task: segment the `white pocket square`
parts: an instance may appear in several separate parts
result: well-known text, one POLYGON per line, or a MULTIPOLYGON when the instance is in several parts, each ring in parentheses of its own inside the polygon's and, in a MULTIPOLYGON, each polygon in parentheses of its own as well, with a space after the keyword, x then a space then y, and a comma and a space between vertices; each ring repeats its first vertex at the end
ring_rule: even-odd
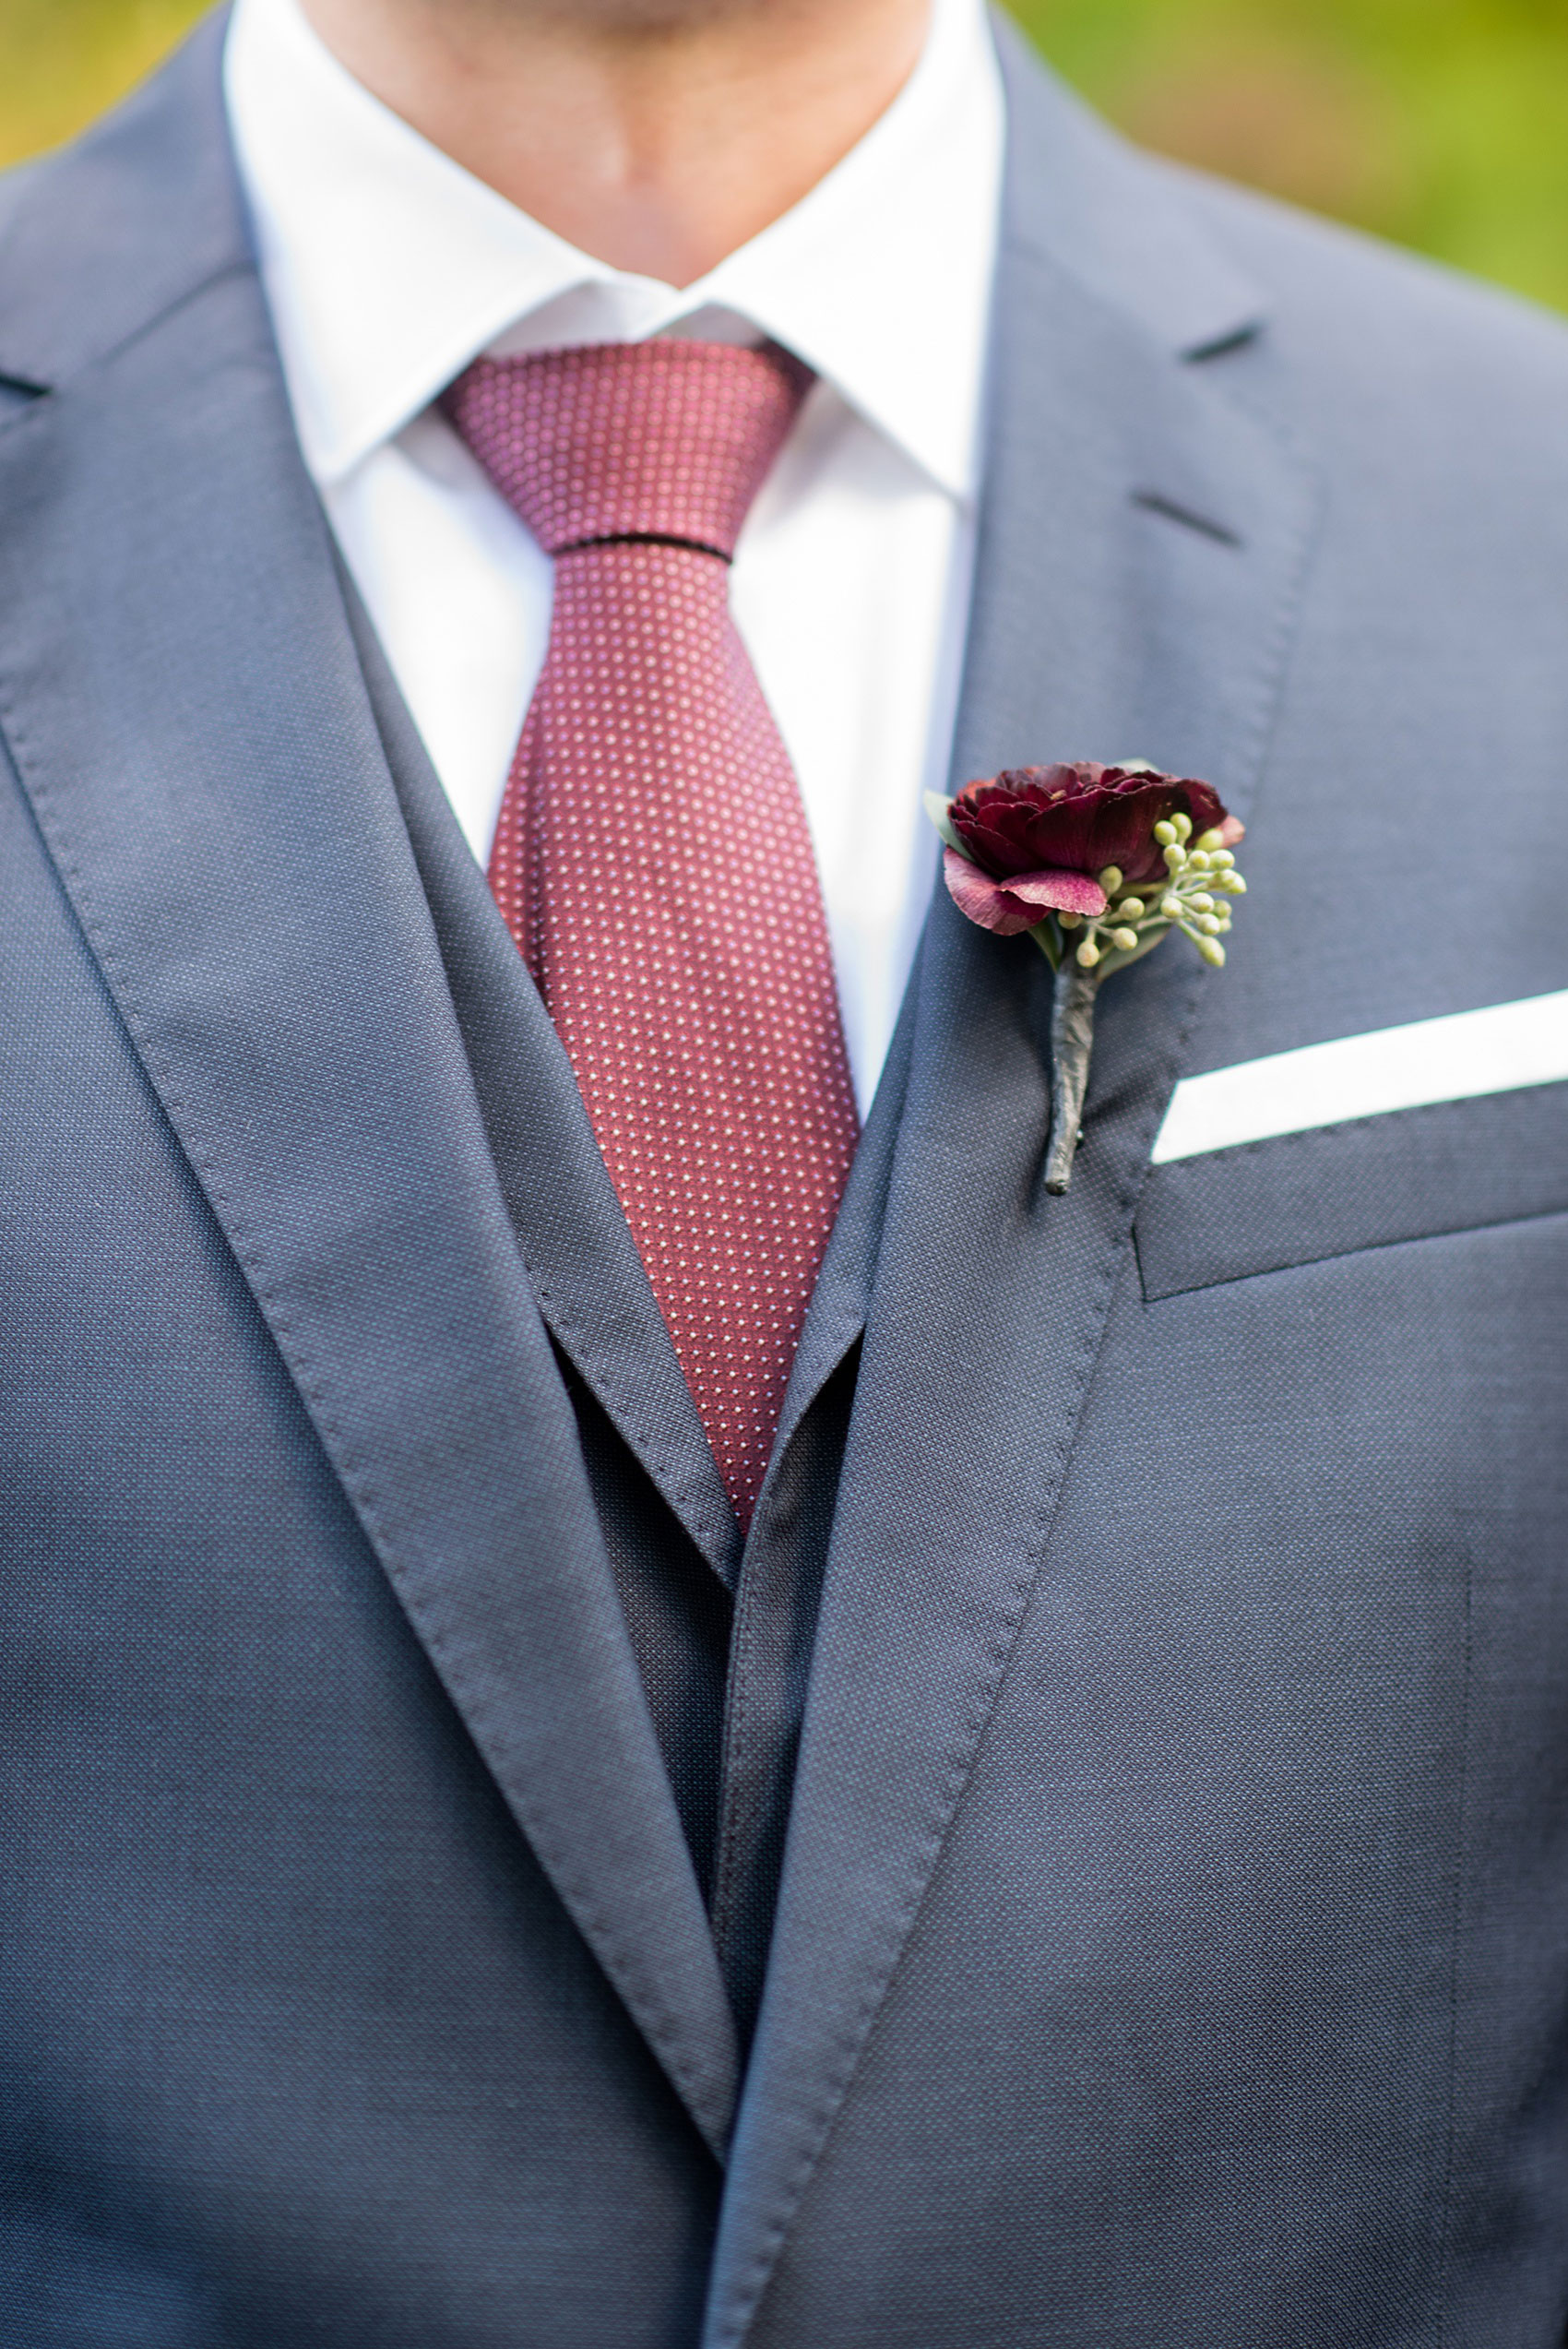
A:
POLYGON ((1164 1163, 1270 1138, 1410 1108, 1568 1080, 1568 990, 1299 1048, 1179 1082, 1152 1151, 1153 1163, 1164 1163))

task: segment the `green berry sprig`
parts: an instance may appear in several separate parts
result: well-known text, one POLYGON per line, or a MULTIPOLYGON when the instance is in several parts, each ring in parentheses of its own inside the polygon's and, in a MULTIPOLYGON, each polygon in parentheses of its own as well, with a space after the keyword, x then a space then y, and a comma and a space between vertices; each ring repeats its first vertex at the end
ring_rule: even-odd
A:
POLYGON ((1108 866, 1096 876, 1110 901, 1104 913, 1095 916, 1062 912, 1053 917, 1062 933, 1076 936, 1073 952, 1079 968, 1105 976, 1141 959, 1174 927, 1189 937, 1205 961, 1217 969, 1226 962, 1225 936, 1232 925, 1229 900, 1245 894, 1247 885, 1217 829, 1192 839, 1192 818, 1181 812, 1155 825, 1154 836, 1162 852, 1167 876, 1164 885, 1128 887, 1119 866, 1108 866))

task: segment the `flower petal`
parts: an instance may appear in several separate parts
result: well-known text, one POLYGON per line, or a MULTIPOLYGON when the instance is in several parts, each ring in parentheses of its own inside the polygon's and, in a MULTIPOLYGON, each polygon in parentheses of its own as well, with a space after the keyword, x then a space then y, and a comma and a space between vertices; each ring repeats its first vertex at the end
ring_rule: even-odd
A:
POLYGON ((1067 911, 1085 915, 1098 915, 1106 912, 1109 900, 1099 881, 1084 872, 1060 868, 1050 868, 1010 877, 1002 886, 1004 894, 1039 910, 1034 917, 1039 920, 1046 911, 1067 911))
POLYGON ((948 891, 963 913, 975 924, 1001 936, 1015 936, 1035 925, 1044 916, 981 873, 979 867, 949 847, 944 851, 944 873, 948 891))
POLYGON ((1091 915, 1105 912, 1108 900, 1099 883, 1085 874, 1053 869, 1011 877, 1004 884, 993 881, 967 858, 947 848, 944 859, 944 874, 951 896, 968 918, 998 936, 1013 936, 1035 926, 1051 911, 1067 911, 1091 915))

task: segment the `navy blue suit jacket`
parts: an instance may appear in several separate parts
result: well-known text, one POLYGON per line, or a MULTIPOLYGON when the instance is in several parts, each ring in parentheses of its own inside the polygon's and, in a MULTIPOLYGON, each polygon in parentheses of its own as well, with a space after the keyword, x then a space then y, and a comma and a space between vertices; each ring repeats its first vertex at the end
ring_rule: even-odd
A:
POLYGON ((1568 985, 1568 333, 1517 304, 1127 151, 1014 50, 988 483, 956 769, 1132 754, 1212 781, 1248 823, 1249 895, 1222 979, 1172 947, 1109 988, 1073 1190, 1043 1193, 1049 973, 933 902, 897 1046, 807 1332, 759 1522, 743 1557, 555 1039, 456 840, 340 574, 299 455, 232 179, 210 28, 129 108, 0 195, 0 2342, 21 2349, 1560 2349, 1568 2322, 1568 1608, 1562 1335, 1568 1306, 1568 1086, 1407 1112, 1155 1168, 1149 1147, 1181 1075, 1568 985), (650 1684, 645 1533, 617 1534, 589 1420, 733 1616, 716 1878, 698 1863, 678 1723, 703 1696, 650 1684))

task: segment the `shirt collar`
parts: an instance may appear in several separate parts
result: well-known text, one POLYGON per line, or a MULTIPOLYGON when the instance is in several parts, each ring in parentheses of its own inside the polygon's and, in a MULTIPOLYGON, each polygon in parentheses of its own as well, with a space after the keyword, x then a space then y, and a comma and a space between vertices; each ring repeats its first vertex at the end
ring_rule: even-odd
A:
POLYGON ((976 491, 984 348, 996 243, 1004 137, 1001 79, 981 0, 936 0, 923 56, 896 101, 847 157, 802 201, 683 292, 612 269, 564 242, 469 173, 377 101, 336 61, 292 0, 237 0, 227 42, 224 85, 235 147, 306 465, 322 487, 338 482, 411 421, 479 352, 573 341, 637 339, 683 328, 721 337, 758 331, 786 344, 938 484, 960 499, 976 491))

